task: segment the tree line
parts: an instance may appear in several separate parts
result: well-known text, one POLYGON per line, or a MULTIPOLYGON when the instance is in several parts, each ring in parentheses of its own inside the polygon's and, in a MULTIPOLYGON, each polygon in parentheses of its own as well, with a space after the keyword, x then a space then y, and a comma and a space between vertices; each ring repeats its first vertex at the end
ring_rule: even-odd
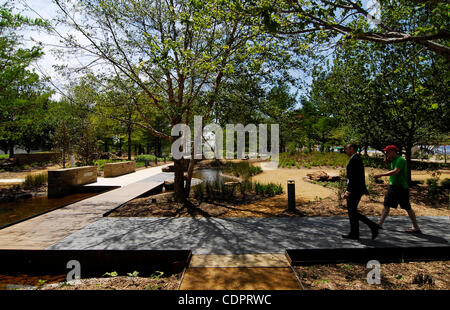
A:
MULTIPOLYGON (((192 125, 194 115, 203 115, 204 122, 229 123, 280 123, 280 149, 284 151, 319 145, 323 149, 349 141, 380 150, 385 144, 396 144, 404 151, 409 164, 413 145, 428 143, 437 143, 448 140, 449 109, 448 100, 449 3, 442 1, 378 1, 381 14, 374 23, 362 1, 202 1, 198 0, 144 1, 101 1, 79 0, 74 8, 72 1, 54 0, 60 12, 55 21, 32 20, 13 13, 13 0, 1 6, 0 68, 1 112, 0 146, 5 148, 36 143, 71 151, 70 143, 94 141, 102 137, 105 151, 112 142, 126 145, 130 158, 132 141, 153 142, 155 151, 179 138, 170 134, 170 128, 179 123, 192 125), (39 27, 59 37, 71 55, 77 53, 91 57, 89 63, 76 67, 66 67, 63 71, 70 81, 64 90, 58 89, 63 98, 56 101, 50 99, 53 91, 48 82, 29 69, 29 64, 42 56, 42 47, 22 48, 18 30, 25 27, 39 27), (81 36, 66 35, 53 28, 56 21, 75 31, 81 36), (298 97, 294 89, 305 88, 307 76, 311 79, 308 92, 298 97), (302 70, 303 74, 294 77, 291 70, 302 70)), ((175 188, 177 200, 183 201, 189 193, 194 161, 190 161, 188 168, 188 181, 184 183, 184 159, 175 160, 175 188)), ((78 145, 78 152, 94 154, 89 145, 78 145)))

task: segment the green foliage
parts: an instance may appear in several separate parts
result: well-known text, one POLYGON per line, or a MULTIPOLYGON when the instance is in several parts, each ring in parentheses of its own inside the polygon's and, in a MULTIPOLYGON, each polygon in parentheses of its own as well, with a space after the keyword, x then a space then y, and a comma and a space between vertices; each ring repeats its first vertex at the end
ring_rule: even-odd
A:
POLYGON ((26 28, 45 27, 46 23, 39 19, 32 20, 18 14, 14 14, 12 8, 12 2, 7 2, 0 5, 0 124, 0 142, 6 143, 11 148, 16 145, 20 145, 29 150, 37 145, 41 136, 46 129, 45 119, 41 116, 45 114, 49 98, 51 93, 37 73, 29 70, 29 65, 43 55, 41 47, 37 45, 29 48, 22 48, 23 37, 19 35, 20 31, 26 28))
POLYGON ((104 276, 113 277, 117 277, 118 275, 119 274, 115 271, 111 271, 113 272, 107 272, 104 274, 102 275, 104 276))
POLYGON ((78 159, 82 165, 92 165, 94 161, 98 156, 99 151, 97 145, 97 140, 95 134, 95 129, 89 119, 85 121, 82 126, 81 130, 81 134, 79 139, 76 144, 75 149, 78 159))
POLYGON ((262 184, 258 182, 257 181, 254 185, 254 190, 257 195, 262 195, 272 197, 279 194, 283 193, 283 187, 279 184, 271 183, 273 182, 266 184, 262 184))
POLYGON ((441 186, 439 186, 440 177, 442 173, 441 172, 437 170, 438 171, 433 171, 431 172, 432 178, 430 178, 426 180, 426 184, 428 185, 428 193, 429 197, 435 201, 439 199, 440 195, 445 191, 445 186, 447 186, 448 188, 449 179, 445 179, 441 186))
POLYGON ((38 285, 39 287, 45 285, 48 280, 39 279, 38 281, 38 285))
POLYGON ((279 167, 291 167, 295 166, 298 168, 302 167, 309 168, 313 166, 324 166, 341 167, 345 167, 348 162, 348 158, 345 154, 333 152, 325 152, 327 153, 318 152, 300 153, 298 152, 293 155, 289 153, 281 153, 279 159, 279 167))
POLYGON ((159 280, 164 274, 164 272, 160 271, 155 271, 150 277, 155 280, 159 280))
POLYGON ((261 167, 257 166, 253 166, 250 162, 246 161, 240 161, 242 162, 235 163, 231 162, 227 162, 223 168, 223 171, 229 173, 233 174, 234 176, 242 178, 244 180, 246 180, 253 176, 262 172, 262 171, 261 167))
MULTIPOLYGON (((309 168, 318 166, 339 167, 346 167, 349 159, 345 153, 330 152, 323 153, 321 152, 310 152, 300 153, 298 152, 293 155, 288 152, 284 153, 281 153, 279 157, 279 162, 278 166, 283 168, 296 166, 298 168, 302 167, 309 168)), ((450 167, 450 164, 431 162, 411 161, 411 170, 436 170, 450 167)), ((363 160, 365 167, 385 169, 390 168, 388 166, 382 157, 370 156, 363 156, 363 160)))
POLYGON ((441 183, 442 188, 445 190, 449 190, 450 188, 450 178, 445 178, 441 183))
POLYGON ((128 276, 133 277, 138 277, 139 273, 138 271, 135 271, 131 273, 127 273, 128 276))
MULTIPOLYGON (((157 157, 155 155, 149 154, 143 154, 135 157, 135 161, 138 162, 146 162, 144 161, 150 162, 154 162, 155 160, 156 157, 158 161, 159 162, 163 162, 164 160, 164 158, 162 157, 157 157)), ((170 160, 170 158, 166 157, 166 160, 170 160)))
POLYGON ((42 174, 37 174, 27 175, 24 182, 23 183, 23 187, 26 188, 33 188, 42 186, 48 183, 48 174, 46 173, 40 173, 42 174))

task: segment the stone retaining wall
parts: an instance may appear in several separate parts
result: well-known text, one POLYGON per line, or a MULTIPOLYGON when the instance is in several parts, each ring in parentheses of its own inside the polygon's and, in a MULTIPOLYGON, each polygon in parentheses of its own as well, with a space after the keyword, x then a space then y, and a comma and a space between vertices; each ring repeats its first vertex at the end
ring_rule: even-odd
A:
POLYGON ((16 164, 19 165, 29 164, 34 163, 38 163, 52 161, 56 160, 59 155, 60 157, 60 154, 55 152, 47 153, 41 153, 19 154, 14 154, 13 158, 16 164))
POLYGON ((131 173, 136 171, 136 166, 135 161, 125 161, 127 162, 107 163, 104 166, 104 178, 120 176, 126 174, 131 173))
POLYGON ((85 166, 83 167, 78 167, 62 169, 52 170, 48 170, 48 197, 59 197, 67 195, 73 192, 74 188, 75 187, 86 184, 93 183, 97 181, 97 166, 85 166))

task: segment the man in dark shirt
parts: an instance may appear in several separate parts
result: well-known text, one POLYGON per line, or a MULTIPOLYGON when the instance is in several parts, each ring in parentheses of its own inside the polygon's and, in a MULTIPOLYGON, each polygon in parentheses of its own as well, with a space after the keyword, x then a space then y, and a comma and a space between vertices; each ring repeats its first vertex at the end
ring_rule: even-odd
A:
POLYGON ((343 196, 343 198, 347 199, 347 207, 350 224, 350 233, 342 236, 344 238, 358 240, 359 238, 359 221, 361 221, 370 227, 372 234, 372 241, 378 236, 378 226, 377 224, 358 212, 357 207, 363 194, 368 194, 365 182, 365 178, 364 167, 362 159, 357 152, 357 146, 354 144, 348 144, 345 149, 346 154, 351 158, 346 168, 347 172, 347 188, 346 192, 343 196))

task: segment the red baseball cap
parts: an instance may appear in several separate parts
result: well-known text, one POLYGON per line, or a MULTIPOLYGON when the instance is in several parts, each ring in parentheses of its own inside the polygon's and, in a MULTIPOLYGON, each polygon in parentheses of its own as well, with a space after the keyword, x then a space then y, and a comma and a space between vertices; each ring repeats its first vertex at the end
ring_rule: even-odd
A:
POLYGON ((398 152, 398 148, 394 145, 390 145, 386 146, 383 150, 385 152, 393 150, 397 152, 398 152))

